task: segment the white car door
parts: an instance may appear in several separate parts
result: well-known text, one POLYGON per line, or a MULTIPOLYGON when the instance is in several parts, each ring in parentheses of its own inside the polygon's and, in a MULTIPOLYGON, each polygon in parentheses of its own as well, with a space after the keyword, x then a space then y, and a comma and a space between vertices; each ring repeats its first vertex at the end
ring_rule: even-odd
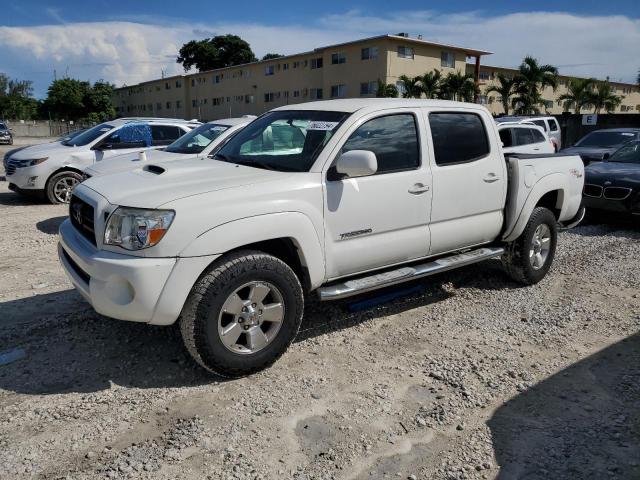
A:
POLYGON ((428 155, 424 140, 424 120, 417 109, 393 109, 382 114, 378 112, 362 118, 346 133, 344 143, 334 159, 334 163, 341 153, 352 150, 367 150, 376 153, 378 165, 377 173, 370 176, 341 179, 332 176, 332 169, 324 172, 325 184, 324 190, 326 269, 328 278, 336 278, 408 261, 427 256, 430 244, 429 223, 431 203, 431 178, 428 155))
POLYGON ((475 111, 454 109, 443 111, 436 110, 428 112, 427 118, 430 131, 430 143, 433 161, 432 167, 433 195, 430 227, 431 237, 431 254, 436 254, 493 241, 499 234, 502 227, 507 187, 506 168, 502 151, 497 145, 496 127, 489 115, 482 115, 475 111))

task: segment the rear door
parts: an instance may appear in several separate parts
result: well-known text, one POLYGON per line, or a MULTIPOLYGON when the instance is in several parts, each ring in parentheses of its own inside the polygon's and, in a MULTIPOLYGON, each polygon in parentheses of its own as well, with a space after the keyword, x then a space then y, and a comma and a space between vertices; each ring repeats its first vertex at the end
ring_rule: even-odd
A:
POLYGON ((335 278, 408 261, 427 256, 429 252, 429 224, 431 201, 431 177, 427 150, 424 144, 424 121, 417 109, 394 109, 365 116, 350 128, 340 149, 333 161, 337 160, 341 153, 352 150, 369 150, 376 154, 378 169, 376 174, 363 177, 335 180, 325 171, 325 224, 326 270, 329 278, 335 278))
POLYGON ((506 168, 502 151, 498 146, 498 136, 492 119, 486 114, 473 110, 458 109, 450 111, 429 111, 427 117, 429 130, 432 163, 433 195, 430 227, 431 235, 431 255, 493 241, 498 235, 502 227, 507 183, 506 168))

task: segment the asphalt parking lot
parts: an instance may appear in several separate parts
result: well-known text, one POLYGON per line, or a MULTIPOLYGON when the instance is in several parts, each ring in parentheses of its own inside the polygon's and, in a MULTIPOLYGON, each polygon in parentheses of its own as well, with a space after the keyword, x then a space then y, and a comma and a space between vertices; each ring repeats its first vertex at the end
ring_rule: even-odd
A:
POLYGON ((66 216, 66 207, 49 205, 11 193, 2 180, 0 196, 0 354, 11 352, 19 358, 0 366, 0 478, 368 479, 372 478, 461 479, 499 478, 508 479, 640 478, 640 223, 620 220, 588 224, 561 234, 553 272, 537 286, 522 288, 510 281, 496 260, 410 284, 410 294, 387 304, 361 309, 348 302, 322 304, 309 300, 301 336, 273 368, 251 377, 230 381, 210 377, 191 363, 175 330, 112 320, 97 316, 71 287, 56 259, 57 229, 66 216))

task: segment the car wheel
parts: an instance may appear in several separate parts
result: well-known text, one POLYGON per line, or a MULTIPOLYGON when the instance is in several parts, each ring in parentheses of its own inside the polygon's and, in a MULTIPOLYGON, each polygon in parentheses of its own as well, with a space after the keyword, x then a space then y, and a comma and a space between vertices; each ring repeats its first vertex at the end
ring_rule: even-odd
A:
POLYGON ((64 171, 52 176, 48 181, 45 191, 48 201, 53 204, 69 203, 74 188, 82 181, 82 177, 79 173, 72 171, 64 171))
POLYGON ((180 327, 184 343, 191 356, 208 371, 226 377, 237 377, 247 375, 268 367, 282 355, 294 339, 301 324, 304 305, 303 291, 298 278, 291 268, 278 258, 258 251, 240 251, 219 259, 198 280, 185 304, 180 320, 180 327))
POLYGON ((508 274, 516 281, 525 285, 531 285, 539 282, 545 277, 550 268, 554 258, 557 242, 557 220, 551 211, 543 207, 537 207, 533 211, 529 220, 523 232, 519 238, 507 245, 502 260, 508 274))

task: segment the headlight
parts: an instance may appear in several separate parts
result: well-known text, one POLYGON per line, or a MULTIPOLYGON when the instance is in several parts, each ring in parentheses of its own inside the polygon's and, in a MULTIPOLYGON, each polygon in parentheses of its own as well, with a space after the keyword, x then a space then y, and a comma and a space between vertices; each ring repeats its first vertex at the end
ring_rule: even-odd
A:
POLYGON ((48 157, 44 157, 44 158, 35 159, 13 160, 14 165, 18 168, 30 167, 33 166, 38 165, 42 163, 48 159, 48 157))
POLYGON ((116 245, 128 250, 138 250, 154 246, 161 240, 171 224, 175 216, 175 212, 171 210, 151 210, 123 207, 119 207, 110 215, 105 229, 104 244, 109 245, 116 245))
POLYGON ((42 163, 48 159, 48 157, 43 157, 45 158, 33 159, 29 160, 29 166, 33 166, 38 165, 42 163))

